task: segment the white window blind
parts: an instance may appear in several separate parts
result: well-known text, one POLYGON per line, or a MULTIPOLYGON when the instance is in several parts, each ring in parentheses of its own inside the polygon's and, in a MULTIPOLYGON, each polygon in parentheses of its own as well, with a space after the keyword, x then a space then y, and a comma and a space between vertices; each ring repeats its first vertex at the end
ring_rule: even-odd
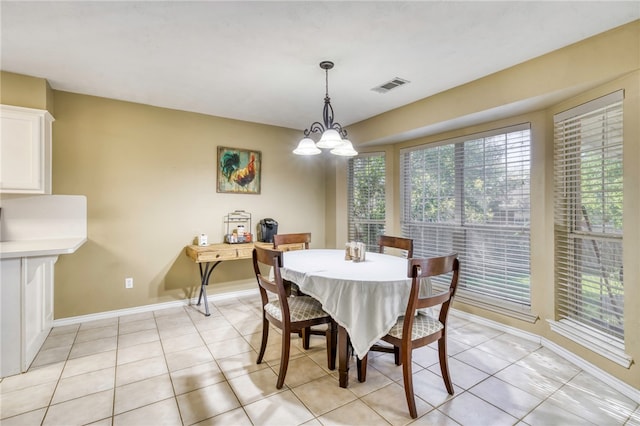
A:
POLYGON ((377 240, 378 236, 384 233, 385 227, 385 153, 371 153, 359 155, 350 159, 348 163, 348 223, 349 241, 360 241, 366 244, 369 251, 378 251, 377 240))
POLYGON ((566 320, 603 334, 602 339, 615 339, 620 342, 624 339, 622 246, 623 236, 623 92, 619 91, 554 116, 555 227, 555 272, 558 298, 557 303, 557 315, 560 320, 566 320))
POLYGON ((530 311, 530 124, 521 125, 442 142, 438 144, 411 148, 401 151, 402 209, 402 235, 414 239, 414 255, 418 257, 436 256, 457 251, 461 263, 459 293, 468 299, 496 305, 519 311, 530 311))

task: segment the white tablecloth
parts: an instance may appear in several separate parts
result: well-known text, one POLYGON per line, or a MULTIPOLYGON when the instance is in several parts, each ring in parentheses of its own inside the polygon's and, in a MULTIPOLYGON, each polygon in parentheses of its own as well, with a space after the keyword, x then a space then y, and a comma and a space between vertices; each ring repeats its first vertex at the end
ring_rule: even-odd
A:
POLYGON ((311 249, 285 252, 283 258, 282 277, 298 284, 302 291, 320 301, 324 310, 334 318, 336 322, 345 328, 349 334, 355 353, 360 357, 365 356, 370 347, 388 332, 399 316, 405 313, 411 286, 411 279, 407 277, 407 260, 400 257, 383 254, 367 252, 365 262, 344 261, 344 250, 311 249))

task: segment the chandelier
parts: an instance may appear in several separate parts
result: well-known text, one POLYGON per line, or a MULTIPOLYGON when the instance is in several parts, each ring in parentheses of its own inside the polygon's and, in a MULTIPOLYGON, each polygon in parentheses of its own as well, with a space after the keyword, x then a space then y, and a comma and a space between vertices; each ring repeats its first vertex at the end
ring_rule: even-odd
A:
POLYGON ((323 61, 319 64, 320 68, 325 70, 326 82, 326 92, 324 100, 323 115, 323 122, 314 121, 309 128, 304 130, 304 137, 299 143, 293 153, 299 155, 315 155, 323 152, 318 148, 329 149, 331 154, 342 156, 354 156, 358 154, 354 149, 351 142, 346 138, 347 132, 338 122, 334 122, 334 113, 330 102, 330 98, 328 92, 328 71, 334 67, 334 63, 330 61, 323 61), (310 137, 311 133, 320 133, 321 137, 316 144, 310 137))

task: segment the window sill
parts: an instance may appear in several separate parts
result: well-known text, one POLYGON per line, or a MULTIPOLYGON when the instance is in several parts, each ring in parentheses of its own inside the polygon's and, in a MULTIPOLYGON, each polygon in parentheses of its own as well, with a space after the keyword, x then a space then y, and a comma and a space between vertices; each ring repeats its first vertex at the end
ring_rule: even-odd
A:
POLYGON ((633 361, 631 356, 627 355, 624 350, 624 344, 602 333, 571 320, 564 319, 559 321, 547 320, 550 325, 551 330, 612 361, 628 369, 633 361))

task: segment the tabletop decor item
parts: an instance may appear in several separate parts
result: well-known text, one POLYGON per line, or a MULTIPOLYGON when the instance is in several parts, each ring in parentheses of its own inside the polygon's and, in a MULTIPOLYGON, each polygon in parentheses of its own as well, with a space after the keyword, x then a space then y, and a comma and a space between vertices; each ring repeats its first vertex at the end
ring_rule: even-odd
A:
POLYGON ((251 230, 252 228, 252 219, 251 214, 243 210, 236 210, 231 212, 224 217, 224 223, 226 226, 225 239, 225 243, 236 244, 248 243, 253 241, 251 230))
POLYGON ((250 150, 225 147, 219 146, 217 152, 217 192, 224 193, 260 194, 261 186, 261 152, 250 150))
POLYGON ((352 241, 345 244, 345 260, 350 260, 354 262, 361 262, 366 260, 366 245, 362 242, 358 242, 352 241))

